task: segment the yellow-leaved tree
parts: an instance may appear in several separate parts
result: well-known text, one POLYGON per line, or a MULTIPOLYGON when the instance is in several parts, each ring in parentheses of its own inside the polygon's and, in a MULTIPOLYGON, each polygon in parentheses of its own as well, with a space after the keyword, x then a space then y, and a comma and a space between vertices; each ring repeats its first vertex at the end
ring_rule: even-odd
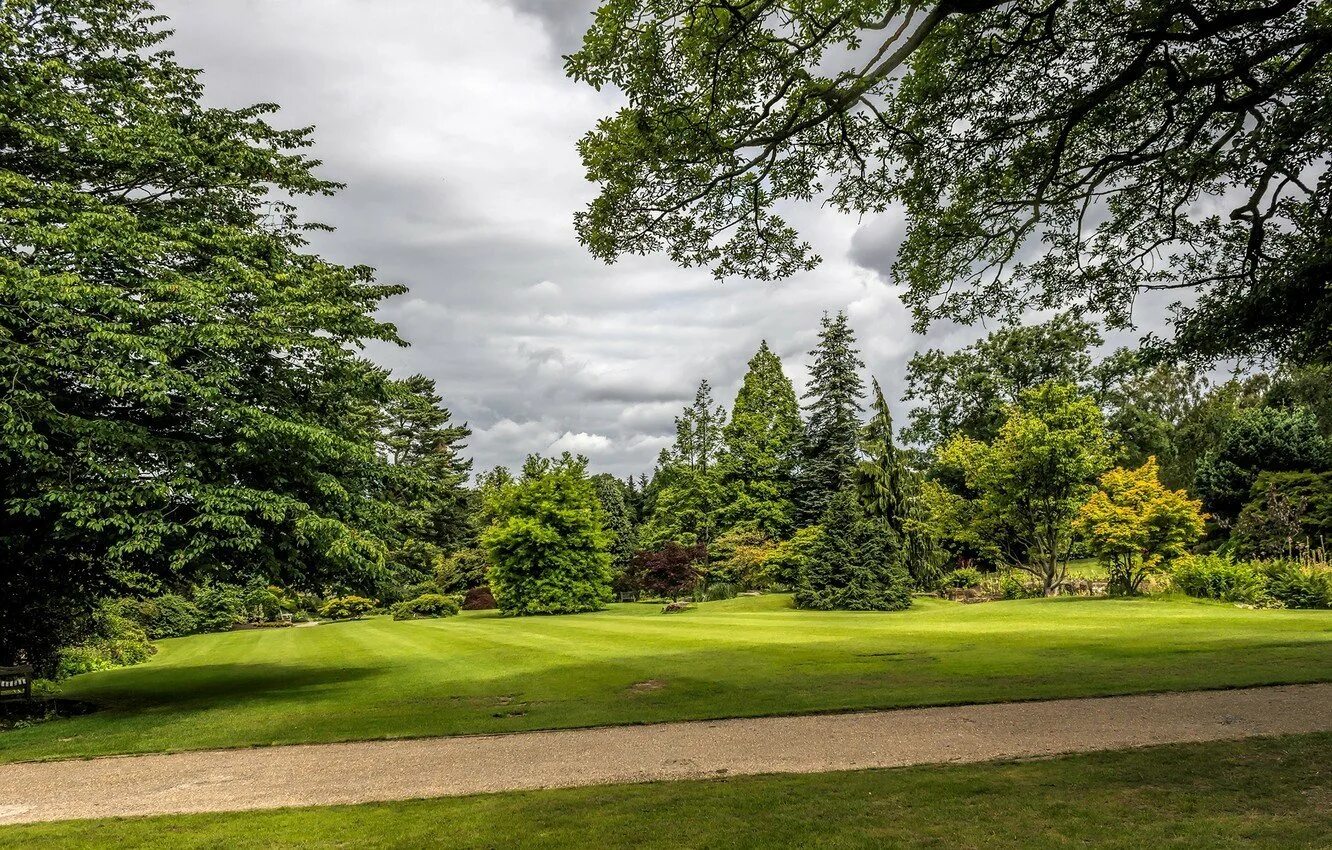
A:
POLYGON ((1205 517, 1199 501, 1190 499, 1184 491, 1168 489, 1160 483, 1156 458, 1151 457, 1137 469, 1114 468, 1101 476, 1098 488, 1081 507, 1074 523, 1075 530, 1085 539, 1109 571, 1111 593, 1133 595, 1140 593, 1142 585, 1148 576, 1163 569, 1171 559, 1180 555, 1202 534, 1205 517))

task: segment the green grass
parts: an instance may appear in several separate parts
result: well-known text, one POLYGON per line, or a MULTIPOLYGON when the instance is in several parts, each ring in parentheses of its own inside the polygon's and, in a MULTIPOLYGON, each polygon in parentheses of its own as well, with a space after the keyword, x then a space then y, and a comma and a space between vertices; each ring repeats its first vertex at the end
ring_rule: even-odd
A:
POLYGON ((146 664, 69 679, 63 695, 103 706, 96 714, 0 733, 0 761, 217 747, 504 731, 655 721, 1023 699, 1332 680, 1332 612, 1255 610, 1179 597, 1122 600, 1065 598, 962 605, 929 598, 900 613, 828 613, 794 611, 785 595, 707 603, 683 614, 663 615, 653 605, 617 605, 604 612, 573 616, 505 619, 483 611, 445 620, 395 622, 386 618, 292 629, 243 631, 162 641, 160 654, 146 664))
POLYGON ((75 822, 0 828, 0 848, 220 848, 325 847, 361 848, 534 847, 798 847, 1072 848, 1324 848, 1332 845, 1332 735, 1323 734, 1232 742, 1183 745, 1066 757, 1047 761, 782 776, 500 794, 461 798, 244 813, 75 822))

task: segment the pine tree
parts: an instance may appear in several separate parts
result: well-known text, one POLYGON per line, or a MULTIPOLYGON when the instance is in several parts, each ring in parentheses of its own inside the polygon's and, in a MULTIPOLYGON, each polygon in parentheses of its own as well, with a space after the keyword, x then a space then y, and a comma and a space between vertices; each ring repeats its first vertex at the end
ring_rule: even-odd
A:
POLYGON ((792 480, 801 434, 801 423, 798 404, 793 386, 783 371, 780 359, 763 341, 752 359, 732 409, 730 420, 723 432, 725 451, 720 461, 720 476, 726 502, 721 519, 723 527, 739 527, 756 530, 773 539, 785 537, 791 531, 794 521, 793 487, 792 480))
POLYGON ((855 491, 848 487, 834 494, 821 519, 821 531, 809 558, 801 564, 796 586, 795 601, 797 607, 820 610, 901 610, 911 606, 911 581, 903 564, 903 546, 899 537, 883 520, 867 516, 855 491))
POLYGON ((939 557, 933 539, 916 519, 916 483, 912 471, 907 468, 904 455, 895 444, 891 412, 876 378, 872 383, 872 418, 862 429, 861 450, 864 456, 856 471, 856 488, 867 516, 885 522, 903 548, 903 561, 910 575, 923 587, 937 578, 939 557))
POLYGON ((726 422, 725 409, 713 404, 710 384, 704 379, 698 388, 694 402, 676 418, 676 440, 671 449, 662 451, 652 485, 653 495, 652 513, 641 534, 644 543, 652 547, 671 540, 681 543, 708 545, 716 534, 719 509, 722 503, 718 464, 723 444, 722 432, 726 422))
POLYGON ((603 526, 611 538, 610 549, 613 567, 619 574, 628 568, 633 557, 636 544, 634 523, 625 490, 632 488, 632 477, 627 484, 608 474, 599 474, 591 478, 604 513, 603 526))
POLYGON ((810 353, 814 359, 805 395, 807 418, 801 446, 801 458, 796 480, 797 519, 803 525, 817 522, 835 494, 851 484, 856 465, 860 431, 861 400, 864 396, 864 384, 857 371, 864 366, 855 345, 855 336, 843 311, 832 318, 824 314, 818 344, 810 353))

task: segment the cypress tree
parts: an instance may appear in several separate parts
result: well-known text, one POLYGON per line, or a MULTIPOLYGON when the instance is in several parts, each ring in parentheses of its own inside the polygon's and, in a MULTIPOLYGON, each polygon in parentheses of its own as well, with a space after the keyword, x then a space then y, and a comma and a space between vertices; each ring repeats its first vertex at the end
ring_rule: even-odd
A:
POLYGON ((763 341, 752 358, 732 409, 730 421, 723 430, 725 450, 720 462, 720 475, 726 504, 722 512, 722 526, 757 530, 772 538, 785 537, 790 531, 794 521, 793 486, 792 482, 802 427, 795 391, 778 357, 763 341))
POLYGON ((805 395, 808 416, 802 441, 800 464, 796 481, 797 520, 803 525, 817 522, 835 494, 851 484, 856 466, 860 432, 861 400, 864 396, 864 385, 858 371, 864 365, 855 346, 855 336, 843 311, 833 317, 823 316, 818 345, 810 352, 814 359, 805 395))

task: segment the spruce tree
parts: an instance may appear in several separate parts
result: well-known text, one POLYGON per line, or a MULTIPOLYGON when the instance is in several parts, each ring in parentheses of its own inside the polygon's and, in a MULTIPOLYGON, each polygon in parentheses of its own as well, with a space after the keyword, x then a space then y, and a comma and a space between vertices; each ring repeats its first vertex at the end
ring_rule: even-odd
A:
POLYGON ((604 514, 603 527, 611 537, 610 548, 613 569, 622 574, 629 566, 632 560, 636 544, 634 523, 625 490, 632 487, 633 478, 628 479, 628 485, 609 474, 594 475, 592 481, 604 514))
POLYGON ((801 448, 800 464, 796 480, 797 519, 803 525, 817 522, 835 494, 851 484, 856 465, 860 433, 861 400, 864 396, 864 385, 858 371, 864 365, 855 346, 855 336, 843 311, 833 317, 823 316, 818 345, 810 352, 813 360, 805 394, 807 417, 801 448))
POLYGON ((796 586, 795 601, 797 607, 818 610, 901 610, 911 606, 911 581, 904 566, 902 541, 886 522, 866 515, 854 490, 846 487, 834 494, 821 519, 821 532, 809 558, 801 564, 796 586))
POLYGON ((722 524, 726 527, 739 527, 756 530, 771 538, 786 537, 794 524, 793 477, 802 427, 795 390, 783 370, 780 359, 763 341, 752 358, 732 409, 730 421, 723 430, 725 451, 720 461, 720 475, 726 504, 722 511, 722 524))
POLYGON ((891 412, 876 378, 872 383, 872 417, 862 430, 861 449, 864 456, 856 471, 856 489, 867 516, 886 523, 903 549, 903 561, 912 578, 922 586, 930 584, 939 572, 937 548, 916 515, 917 508, 915 475, 906 465, 904 455, 895 444, 891 412))

